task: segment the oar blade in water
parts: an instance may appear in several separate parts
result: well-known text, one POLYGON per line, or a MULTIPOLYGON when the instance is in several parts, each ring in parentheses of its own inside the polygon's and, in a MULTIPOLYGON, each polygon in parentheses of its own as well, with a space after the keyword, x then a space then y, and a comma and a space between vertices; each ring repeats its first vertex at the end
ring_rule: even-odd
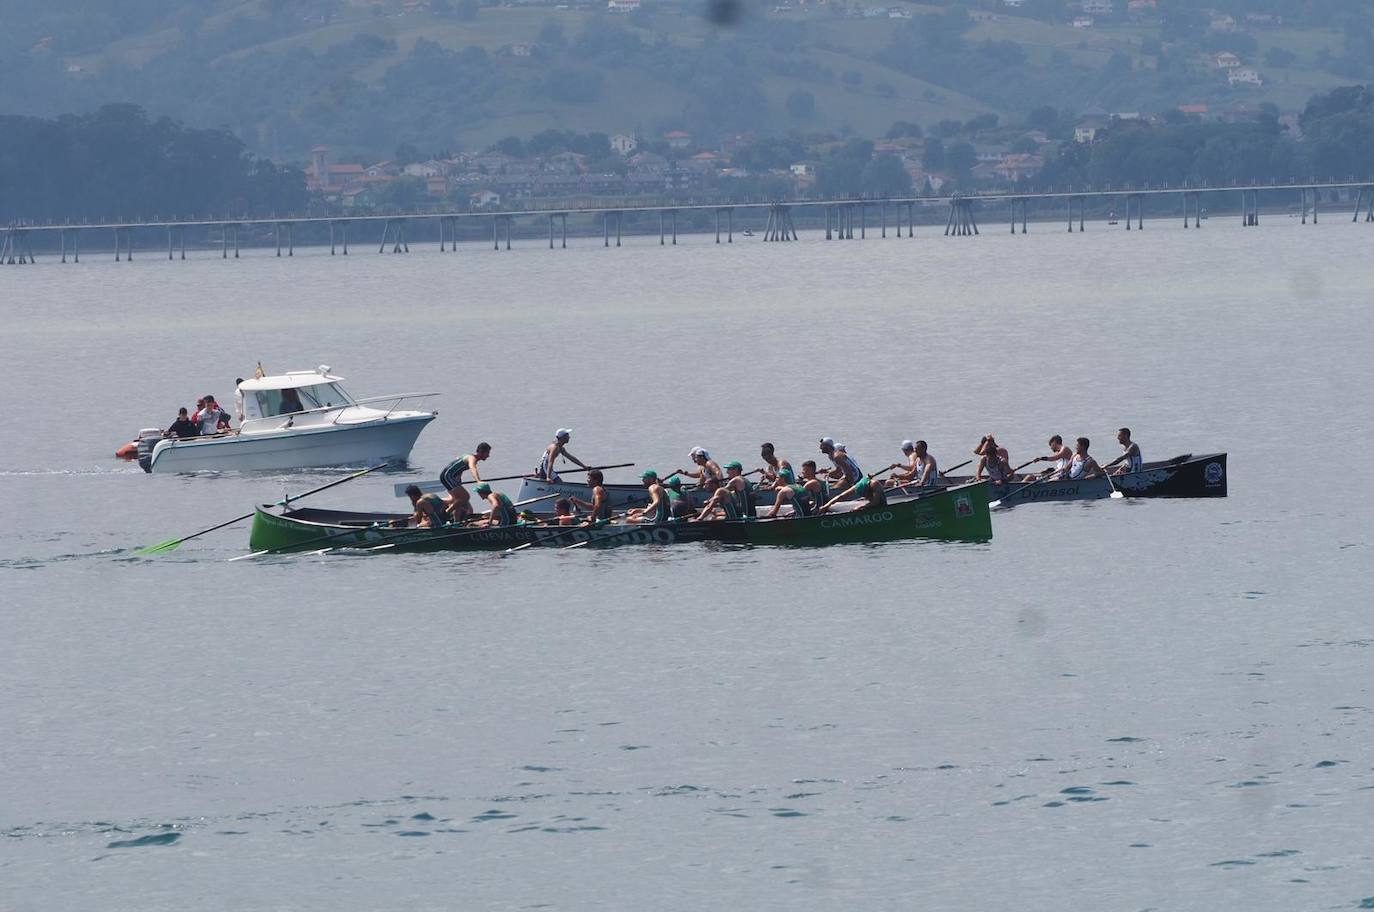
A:
POLYGON ((173 551, 180 545, 183 539, 172 539, 153 545, 143 547, 138 549, 132 553, 136 556, 145 556, 173 551))

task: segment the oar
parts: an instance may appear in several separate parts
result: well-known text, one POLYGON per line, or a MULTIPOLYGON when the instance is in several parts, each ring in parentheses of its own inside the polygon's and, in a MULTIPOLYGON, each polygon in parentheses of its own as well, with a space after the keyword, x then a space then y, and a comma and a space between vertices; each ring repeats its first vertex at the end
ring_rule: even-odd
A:
POLYGON ((1117 489, 1112 478, 1111 474, 1104 470, 1103 474, 1106 478, 1111 489, 1111 493, 1110 497, 1113 499, 1124 499, 1124 495, 1121 491, 1117 489))
POLYGON ((570 545, 561 547, 559 550, 570 550, 586 546, 593 543, 603 543, 633 532, 638 531, 645 525, 654 525, 652 524, 638 524, 630 526, 626 529, 598 539, 587 538, 589 539, 570 545))
POLYGON ((974 461, 970 459, 964 462, 944 470, 937 472, 938 477, 942 477, 948 473, 956 470, 969 464, 974 461))
MULTIPOLYGON (((424 493, 432 493, 443 489, 442 482, 436 481, 399 483, 394 485, 394 494, 398 497, 405 496, 405 488, 417 483, 424 493)), ((574 474, 594 470, 605 470, 619 468, 634 467, 634 463, 619 464, 560 470, 561 474, 574 474)), ((530 473, 498 477, 482 480, 489 482, 535 478, 530 473)))
MULTIPOLYGON (((542 539, 536 539, 518 546, 511 547, 502 552, 502 557, 539 545, 548 544, 587 527, 580 524, 573 527, 569 527, 563 532, 542 539)), ((613 513, 607 522, 613 522, 617 517, 613 513)), ((599 524, 593 524, 590 528, 594 528, 599 524)))
MULTIPOLYGON (((252 517, 256 511, 248 513, 190 535, 141 548, 133 552, 136 556, 142 556, 173 551, 183 542, 193 539, 252 517)), ((391 463, 383 463, 321 486, 298 495, 289 495, 280 501, 276 502, 275 506, 284 506, 292 502, 359 478, 374 471, 387 467, 391 463)))
MULTIPOLYGON (((1025 484, 1017 493, 1022 493, 1030 488, 1047 480, 1052 477, 1053 473, 1041 476, 1030 482, 1025 484)), ((1002 497, 989 503, 989 510, 1000 506, 1002 502, 1002 497)), ((1014 479, 1015 470, 1016 472, 1037 460, 1032 460, 1015 469, 1012 474, 1014 479)), ((1005 487, 1009 488, 1013 482, 1009 482, 1005 487)))

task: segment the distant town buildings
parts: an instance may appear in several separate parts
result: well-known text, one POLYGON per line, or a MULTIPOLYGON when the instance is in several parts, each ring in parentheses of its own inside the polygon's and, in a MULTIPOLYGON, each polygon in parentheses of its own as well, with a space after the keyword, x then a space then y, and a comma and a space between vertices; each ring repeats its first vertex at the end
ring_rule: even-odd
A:
POLYGON ((610 138, 609 144, 612 151, 623 157, 630 155, 638 148, 638 140, 632 135, 624 133, 617 133, 610 138))
POLYGON ((1255 86, 1259 86, 1263 85, 1263 81, 1258 71, 1249 67, 1238 67, 1228 72, 1228 83, 1232 86, 1242 85, 1255 86))

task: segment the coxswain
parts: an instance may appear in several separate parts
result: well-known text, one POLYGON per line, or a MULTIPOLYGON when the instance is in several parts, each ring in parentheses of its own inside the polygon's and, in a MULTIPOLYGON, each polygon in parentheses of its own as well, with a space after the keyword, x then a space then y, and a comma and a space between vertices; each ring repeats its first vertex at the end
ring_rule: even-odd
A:
POLYGON ((494 491, 489 483, 483 482, 475 486, 473 490, 477 495, 485 500, 489 506, 489 510, 485 518, 477 521, 476 525, 491 527, 515 525, 518 518, 515 506, 507 495, 501 492, 494 491))
POLYGON ((830 460, 833 466, 826 474, 832 480, 844 486, 852 486, 864 475, 858 463, 847 452, 844 444, 837 444, 831 437, 822 437, 819 442, 819 448, 830 460))
POLYGON ((1113 475, 1121 475, 1142 471, 1144 463, 1139 446, 1131 438, 1131 432, 1129 428, 1123 427, 1117 431, 1117 440, 1123 448, 1124 452, 1115 459, 1101 467, 1103 471, 1113 475), (1120 464, 1114 473, 1108 471, 1120 464))
POLYGON ((450 462, 441 472, 439 478, 448 493, 447 503, 449 512, 455 521, 460 521, 473 513, 470 495, 463 486, 463 474, 471 471, 473 481, 482 483, 477 463, 490 458, 491 446, 486 442, 480 442, 473 454, 465 454, 450 462))
POLYGON ((608 493, 604 485, 604 477, 602 471, 598 469, 592 469, 587 476, 587 482, 591 490, 592 499, 588 502, 575 497, 570 498, 573 504, 589 513, 585 525, 599 525, 611 521, 612 511, 608 493))
POLYGON ((734 499, 740 518, 752 519, 757 516, 756 510, 757 506, 754 485, 743 474, 742 464, 737 460, 732 460, 724 465, 726 476, 724 485, 734 499))
POLYGON ((649 469, 640 474, 641 480, 649 495, 649 504, 644 508, 629 511, 625 517, 625 523, 658 524, 669 522, 671 517, 669 500, 665 488, 660 482, 655 470, 649 469))
POLYGON ((797 484, 791 469, 780 469, 778 473, 778 484, 776 488, 776 497, 773 505, 764 517, 766 519, 776 518, 784 505, 790 505, 792 509, 792 517, 796 518, 813 515, 814 511, 813 504, 805 486, 797 484))
POLYGON ((697 479, 697 484, 704 487, 706 479, 711 476, 723 481, 723 472, 720 465, 712 459, 709 452, 701 447, 693 447, 689 454, 690 459, 698 468, 694 470, 677 469, 676 474, 697 479))
POLYGON ((1012 475, 1008 451, 997 443, 992 434, 984 436, 973 452, 980 457, 975 474, 975 480, 982 480, 986 477, 993 485, 1003 485, 1010 482, 1012 475))
POLYGON ((1035 475, 1027 476, 1030 481, 1042 476, 1061 474, 1067 470, 1073 456, 1073 450, 1064 444, 1061 435, 1055 434, 1049 439, 1047 444, 1051 451, 1050 455, 1037 456, 1034 462, 1051 462, 1053 466, 1035 475))
POLYGON ((579 459, 566 450, 566 445, 570 441, 571 429, 560 428, 556 430, 553 442, 548 445, 541 458, 534 477, 549 482, 560 482, 561 478, 556 470, 556 462, 558 458, 562 457, 585 469, 589 467, 579 459))
POLYGON ((417 485, 412 484, 406 487, 405 492, 412 504, 414 511, 408 519, 394 521, 391 525, 402 526, 412 523, 418 528, 438 528, 446 524, 445 500, 437 494, 424 494, 417 485))
POLYGON ((860 510, 884 507, 887 503, 886 493, 883 485, 875 481, 872 475, 865 475, 857 482, 833 497, 822 506, 818 512, 826 512, 835 504, 854 496, 863 498, 867 503, 855 509, 860 510))
POLYGON ((1067 472, 1055 474, 1052 478, 1056 480, 1068 479, 1072 480, 1097 478, 1104 475, 1102 468, 1089 453, 1090 440, 1086 437, 1077 437, 1075 450, 1068 467, 1067 472))
POLYGON ((774 443, 766 442, 761 445, 760 455, 765 465, 760 469, 761 476, 760 487, 769 488, 773 487, 777 482, 778 471, 784 468, 792 470, 790 462, 777 456, 775 452, 774 443))

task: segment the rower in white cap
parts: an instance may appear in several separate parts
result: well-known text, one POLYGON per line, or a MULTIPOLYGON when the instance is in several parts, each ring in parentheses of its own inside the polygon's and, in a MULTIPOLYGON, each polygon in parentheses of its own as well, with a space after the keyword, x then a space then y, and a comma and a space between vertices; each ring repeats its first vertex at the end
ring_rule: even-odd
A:
POLYGON ((839 482, 845 487, 853 486, 864 475, 857 461, 847 453, 844 444, 837 444, 832 437, 822 437, 819 442, 819 448, 830 460, 834 468, 827 473, 830 478, 839 482))
POLYGON ((898 468, 891 478, 889 485, 893 487, 927 487, 934 486, 938 479, 938 469, 936 461, 929 453, 927 443, 923 440, 912 441, 904 440, 901 445, 902 452, 908 456, 908 463, 894 463, 888 468, 898 468))
POLYGON ((707 478, 713 477, 724 483, 724 474, 719 464, 711 458, 710 453, 705 449, 698 446, 691 449, 689 456, 698 469, 694 471, 690 470, 678 469, 676 474, 697 479, 698 485, 704 488, 707 478))
POLYGON ((572 430, 568 428, 558 428, 555 433, 553 442, 546 447, 535 474, 538 479, 550 482, 558 482, 562 480, 556 470, 555 465, 558 458, 562 457, 585 469, 589 467, 565 449, 566 445, 570 440, 572 430))

